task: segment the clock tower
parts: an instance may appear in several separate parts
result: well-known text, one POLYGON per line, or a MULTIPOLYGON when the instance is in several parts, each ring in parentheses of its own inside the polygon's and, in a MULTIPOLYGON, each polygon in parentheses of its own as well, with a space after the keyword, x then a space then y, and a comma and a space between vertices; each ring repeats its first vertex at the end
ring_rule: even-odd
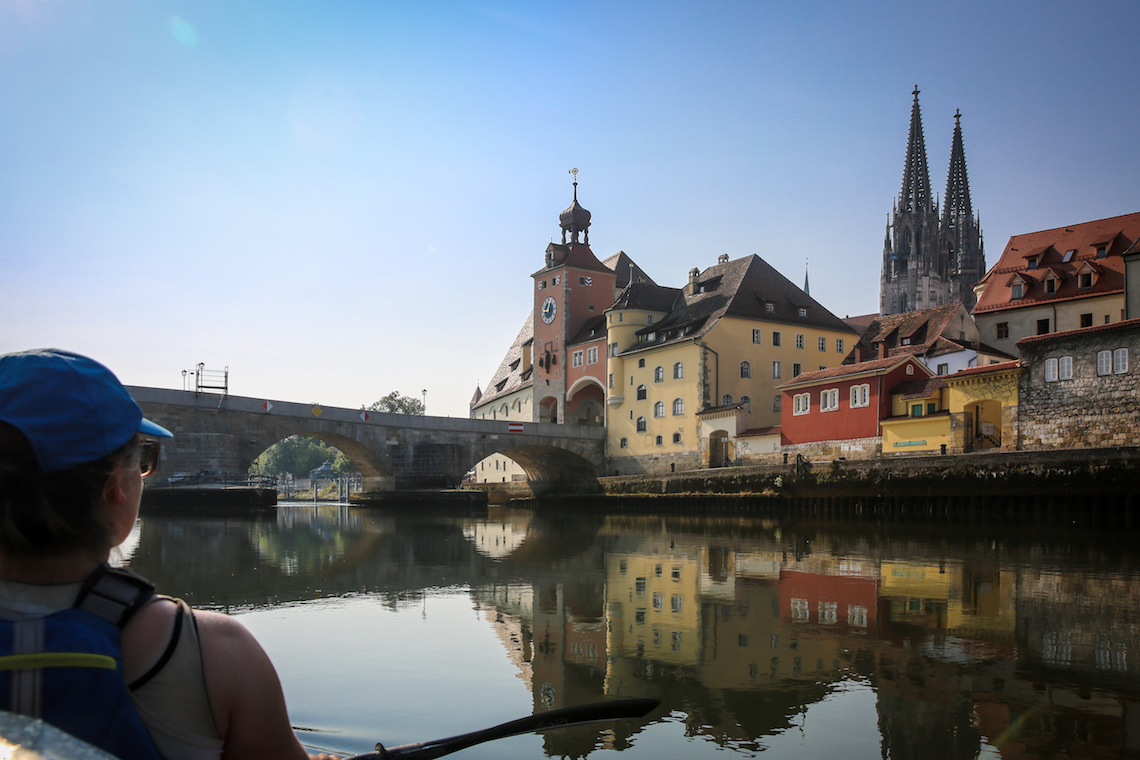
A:
POLYGON ((613 301, 616 274, 598 260, 589 247, 588 232, 592 214, 579 204, 577 197, 577 169, 573 169, 573 202, 560 215, 561 243, 550 243, 546 250, 544 267, 532 275, 534 281, 533 402, 535 406, 532 419, 539 422, 564 422, 566 417, 567 389, 567 346, 591 323, 603 324, 605 310, 613 301))

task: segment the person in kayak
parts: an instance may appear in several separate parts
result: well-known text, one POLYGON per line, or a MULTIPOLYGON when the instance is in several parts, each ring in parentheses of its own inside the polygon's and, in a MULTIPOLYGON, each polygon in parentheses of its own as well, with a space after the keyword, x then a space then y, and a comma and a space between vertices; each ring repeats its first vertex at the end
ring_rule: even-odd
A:
POLYGON ((107 566, 111 550, 125 540, 136 522, 144 478, 158 462, 159 442, 172 434, 147 419, 110 369, 86 357, 52 348, 0 355, 0 710, 34 715, 126 759, 204 760, 210 758, 333 759, 333 755, 309 755, 292 731, 280 682, 267 654, 240 622, 223 614, 190 610, 182 601, 153 594, 153 587, 141 577, 107 566))

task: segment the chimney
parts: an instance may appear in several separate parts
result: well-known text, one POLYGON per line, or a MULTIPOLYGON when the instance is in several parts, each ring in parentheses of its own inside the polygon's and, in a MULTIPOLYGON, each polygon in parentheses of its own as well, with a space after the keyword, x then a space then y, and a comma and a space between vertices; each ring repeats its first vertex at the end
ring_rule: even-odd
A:
POLYGON ((854 350, 855 363, 862 363, 864 360, 864 355, 865 351, 864 347, 862 343, 857 343, 854 350))
POLYGON ((685 295, 692 295, 696 292, 699 273, 698 269, 694 267, 689 272, 689 278, 687 287, 685 289, 685 295))
POLYGON ((879 354, 879 358, 887 358, 889 350, 889 348, 886 341, 882 341, 878 343, 879 354))

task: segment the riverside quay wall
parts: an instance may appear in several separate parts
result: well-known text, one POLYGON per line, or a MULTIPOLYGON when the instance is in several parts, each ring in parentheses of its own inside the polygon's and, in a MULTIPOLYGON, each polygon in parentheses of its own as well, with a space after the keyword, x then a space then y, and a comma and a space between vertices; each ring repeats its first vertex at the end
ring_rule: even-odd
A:
POLYGON ((800 457, 788 463, 716 468, 659 476, 612 476, 599 479, 606 496, 706 494, 758 494, 788 498, 943 497, 1057 497, 1069 499, 1110 499, 1116 503, 1140 508, 1140 447, 1120 447, 1001 452, 993 451, 957 455, 822 461, 812 462, 800 457))

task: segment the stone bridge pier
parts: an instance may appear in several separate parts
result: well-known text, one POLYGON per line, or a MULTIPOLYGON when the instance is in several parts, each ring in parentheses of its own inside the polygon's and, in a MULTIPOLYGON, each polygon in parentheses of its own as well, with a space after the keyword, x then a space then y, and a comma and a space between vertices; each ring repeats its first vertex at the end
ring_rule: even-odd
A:
POLYGON ((524 423, 520 432, 510 429, 506 421, 401 415, 225 395, 132 386, 127 388, 149 418, 174 432, 174 440, 164 444, 157 477, 163 479, 178 472, 210 471, 243 477, 255 459, 273 444, 295 434, 317 438, 341 450, 362 472, 366 492, 454 488, 477 462, 493 453, 505 453, 521 465, 535 494, 587 487, 604 471, 604 429, 593 426, 524 423))

